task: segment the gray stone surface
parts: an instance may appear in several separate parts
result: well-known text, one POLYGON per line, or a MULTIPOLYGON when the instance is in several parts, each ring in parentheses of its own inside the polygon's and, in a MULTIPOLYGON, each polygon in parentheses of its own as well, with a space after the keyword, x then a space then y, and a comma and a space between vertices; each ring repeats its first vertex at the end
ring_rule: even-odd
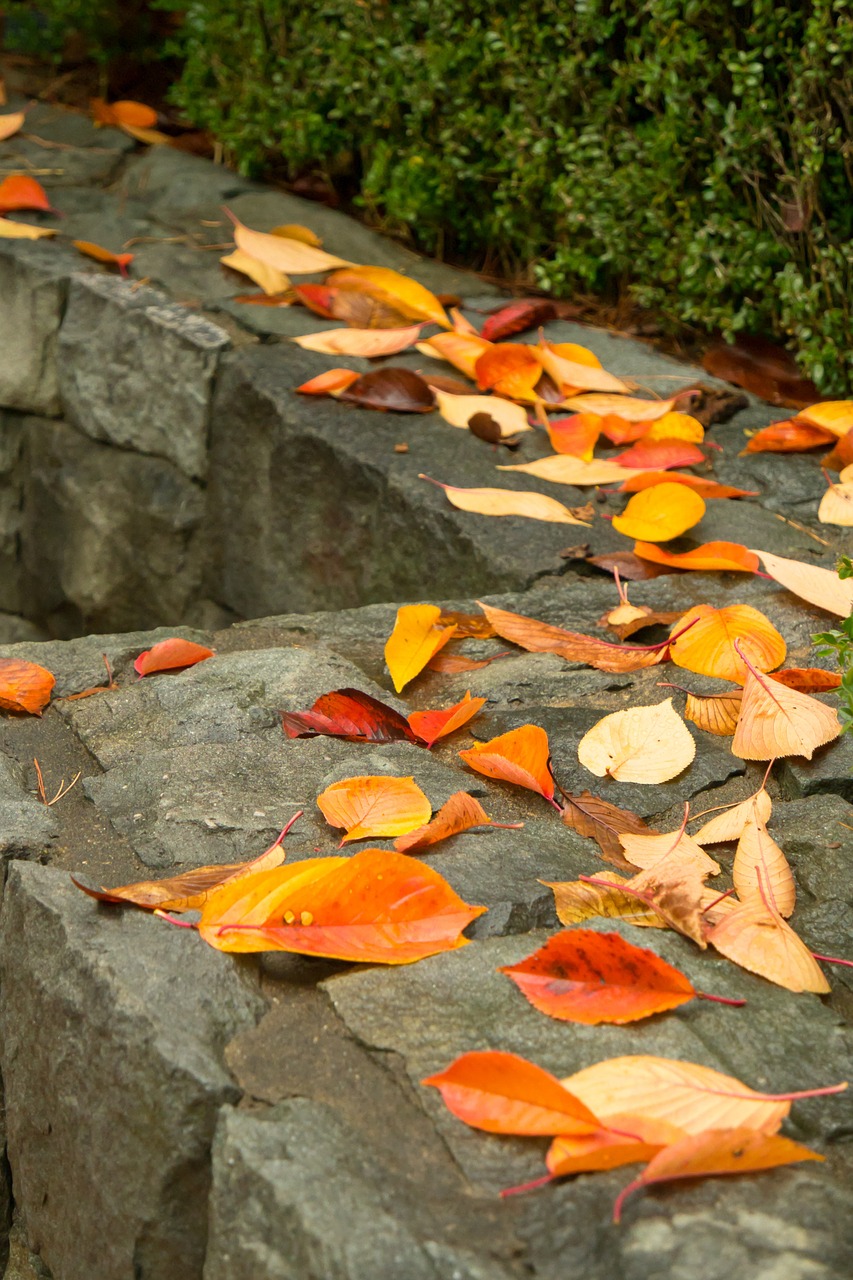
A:
POLYGON ((222 1048, 235 1032, 258 1018, 264 1006, 252 969, 199 944, 199 939, 139 913, 106 911, 79 893, 61 872, 17 863, 10 874, 3 902, 2 955, 2 1065, 6 1089, 10 1159, 18 1199, 24 1204, 29 1243, 61 1280, 88 1280, 97 1274, 121 1280, 190 1280, 201 1275, 206 1234, 205 1201, 209 1180, 209 1149, 218 1110, 239 1095, 221 1060, 222 1048))
POLYGON ((25 608, 27 616, 49 627, 53 634, 74 635, 84 631, 134 629, 165 623, 180 624, 190 602, 200 594, 204 541, 201 529, 204 503, 202 490, 168 462, 97 442, 66 424, 32 419, 26 422, 26 467, 22 531, 23 565, 29 586, 25 608))
POLYGON ((0 858, 7 860, 17 858, 36 858, 44 854, 58 834, 59 826, 56 817, 49 808, 36 799, 26 789, 24 772, 18 763, 4 752, 0 750, 0 858))
POLYGON ((0 350, 4 354, 0 365, 0 406, 32 413, 55 415, 60 412, 57 369, 57 339, 70 276, 80 261, 72 250, 57 244, 3 239, 0 244, 0 350))
POLYGON ((210 400, 219 357, 228 346, 227 334, 206 320, 170 303, 164 295, 110 276, 79 274, 72 280, 65 319, 60 334, 60 389, 64 411, 71 423, 93 437, 142 453, 166 458, 192 479, 202 477, 206 470, 210 400))
POLYGON ((21 608, 20 528, 21 522, 22 488, 21 461, 23 430, 21 418, 17 414, 0 411, 0 611, 15 613, 21 608))

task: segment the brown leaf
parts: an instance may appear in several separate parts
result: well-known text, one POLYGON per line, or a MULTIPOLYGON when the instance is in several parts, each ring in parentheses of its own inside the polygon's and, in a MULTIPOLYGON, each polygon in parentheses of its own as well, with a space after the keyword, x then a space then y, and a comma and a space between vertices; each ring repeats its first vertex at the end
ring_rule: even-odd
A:
POLYGON ((503 651, 492 656, 480 659, 474 659, 462 654, 443 652, 436 654, 427 664, 427 669, 444 674, 450 675, 468 672, 486 667, 496 660, 510 656, 509 651, 503 651))
POLYGON ((632 581, 640 581, 653 579, 657 577, 682 572, 678 569, 644 560, 632 552, 619 551, 588 557, 586 562, 604 571, 612 574, 617 571, 622 579, 632 581))
POLYGON ((491 314, 482 327, 481 336, 491 342, 500 342, 515 334, 536 328, 556 318, 557 311, 553 303, 544 299, 528 299, 514 302, 491 314))
POLYGON ((433 393, 423 379, 409 369, 398 367, 385 367, 376 371, 363 375, 340 392, 338 398, 368 408, 382 411, 427 413, 435 408, 433 393))
POLYGON ((713 346, 702 359, 702 367, 712 375, 740 386, 772 404, 797 407, 808 407, 820 398, 816 385, 803 376, 791 354, 781 347, 767 339, 745 335, 738 337, 733 344, 713 346))
POLYGON ((531 652, 552 652, 568 661, 584 663, 600 670, 621 673, 637 670, 659 663, 666 651, 666 645, 646 649, 622 647, 581 633, 576 633, 478 602, 499 636, 531 652))
POLYGON ((579 795, 564 795, 563 821, 582 836, 595 839, 605 860, 615 866, 632 872, 636 869, 624 856, 620 837, 620 833, 631 832, 637 834, 656 834, 645 821, 630 811, 618 807, 584 789, 579 795))

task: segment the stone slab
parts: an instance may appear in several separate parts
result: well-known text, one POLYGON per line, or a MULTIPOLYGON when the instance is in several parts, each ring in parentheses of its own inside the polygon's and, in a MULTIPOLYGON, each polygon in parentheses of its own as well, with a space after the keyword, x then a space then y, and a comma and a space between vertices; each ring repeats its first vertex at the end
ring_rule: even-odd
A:
POLYGON ((0 350, 4 354, 0 366, 0 407, 56 416, 60 411, 57 362, 58 334, 65 303, 70 275, 79 265, 78 255, 72 250, 57 244, 3 239, 0 243, 0 350))

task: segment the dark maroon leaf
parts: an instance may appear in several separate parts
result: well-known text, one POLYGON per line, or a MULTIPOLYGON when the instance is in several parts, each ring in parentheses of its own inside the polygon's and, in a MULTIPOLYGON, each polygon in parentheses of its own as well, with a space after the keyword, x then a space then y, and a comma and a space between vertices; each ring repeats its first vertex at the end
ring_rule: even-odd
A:
POLYGON ((587 563, 612 574, 617 569, 621 578, 633 581, 640 581, 654 578, 663 574, 683 571, 643 560, 632 552, 620 551, 589 557, 587 563))
POLYGON ((355 403, 363 407, 383 411, 429 413, 435 406, 433 394, 426 382, 419 375, 408 369, 400 367, 387 367, 361 376, 339 395, 339 399, 355 403))
POLYGON ((481 337, 487 341, 499 342, 515 334, 534 328, 556 318, 557 312, 553 303, 544 299, 528 299, 512 303, 489 316, 482 328, 481 337))
POLYGON ((470 395, 474 394, 472 386, 458 379, 444 375, 428 373, 419 374, 431 389, 454 395, 470 395))
POLYGON ((740 336, 731 345, 723 344, 712 347, 702 359, 702 366, 713 375, 743 388, 773 404, 798 408, 807 407, 821 399, 820 394, 815 384, 803 376, 791 354, 782 347, 764 337, 740 336))
POLYGON ((322 736, 330 736, 365 742, 418 741, 407 720, 392 708, 356 689, 344 688, 320 696, 309 712, 280 712, 284 732, 291 738, 322 736))

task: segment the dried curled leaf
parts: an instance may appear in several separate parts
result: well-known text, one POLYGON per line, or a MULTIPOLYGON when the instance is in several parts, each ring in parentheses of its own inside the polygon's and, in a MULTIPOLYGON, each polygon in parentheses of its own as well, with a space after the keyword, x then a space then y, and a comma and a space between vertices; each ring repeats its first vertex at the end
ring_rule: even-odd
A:
POLYGON ((696 724, 702 730, 718 736, 732 736, 735 732, 741 708, 742 698, 742 690, 738 689, 728 693, 702 697, 691 694, 687 695, 684 714, 685 718, 696 724))
POLYGON ((563 925, 572 926, 596 917, 625 919, 627 923, 651 927, 668 928, 668 924, 657 910, 634 894, 626 891, 621 887, 631 882, 611 872, 603 871, 596 875, 594 883, 584 880, 561 882, 541 882, 553 890, 557 917, 563 925))
POLYGON ((606 715, 586 733, 578 745, 578 758, 585 767, 598 776, 608 776, 617 780, 652 785, 670 780, 687 768, 694 758, 696 747, 692 736, 674 709, 671 698, 657 705, 631 708, 606 715))
POLYGON ((140 677, 168 670, 183 669, 215 656, 215 651, 202 645, 177 637, 159 642, 139 655, 134 662, 134 668, 140 677))
POLYGON ((570 662, 580 662, 611 673, 624 673, 659 664, 666 652, 667 645, 630 647, 615 644, 580 633, 576 633, 494 607, 478 601, 479 605, 499 636, 531 652, 552 652, 570 662))
POLYGON ((427 798, 411 777, 366 776, 348 778, 331 785, 317 797, 317 804, 326 820, 333 827, 343 828, 346 834, 340 843, 345 844, 358 839, 393 837, 402 835, 421 827, 429 821, 432 809, 427 798))
POLYGON ((349 269, 335 271, 327 280, 328 285, 341 291, 365 294, 389 305, 407 319, 434 323, 444 328, 451 328, 443 307, 435 295, 418 282, 390 268, 342 264, 349 269))
POLYGON ((339 399, 357 404, 362 407, 381 411, 419 413, 431 412, 435 406, 432 392, 425 382, 414 372, 405 368, 388 366, 360 376, 336 392, 339 399))
POLYGON ((677 865, 688 871, 699 873, 703 879, 710 875, 719 875, 721 867, 705 853, 700 844, 683 831, 662 833, 622 833, 620 837, 625 856, 632 867, 646 870, 658 867, 665 859, 670 867, 677 865))
POLYGON ((475 744, 472 748, 458 752, 460 758, 474 770, 491 778, 509 782, 537 792, 547 799, 553 801, 555 785, 550 768, 550 750, 546 732, 539 726, 528 724, 485 742, 475 744))
POLYGON ((23 712, 40 716, 49 699, 56 682, 52 673, 38 664, 14 658, 0 658, 0 709, 15 712, 23 712))
POLYGON ((633 865, 626 859, 623 851, 621 837, 623 833, 646 834, 655 834, 645 821, 630 811, 619 808, 607 801, 585 790, 578 795, 564 795, 562 820, 582 836, 595 839, 605 860, 622 869, 633 869, 633 865))
POLYGON ((491 821, 477 799, 462 790, 453 794, 426 825, 396 839, 394 847, 399 852, 411 853, 426 849, 454 835, 459 834, 475 826, 491 825, 491 821))

